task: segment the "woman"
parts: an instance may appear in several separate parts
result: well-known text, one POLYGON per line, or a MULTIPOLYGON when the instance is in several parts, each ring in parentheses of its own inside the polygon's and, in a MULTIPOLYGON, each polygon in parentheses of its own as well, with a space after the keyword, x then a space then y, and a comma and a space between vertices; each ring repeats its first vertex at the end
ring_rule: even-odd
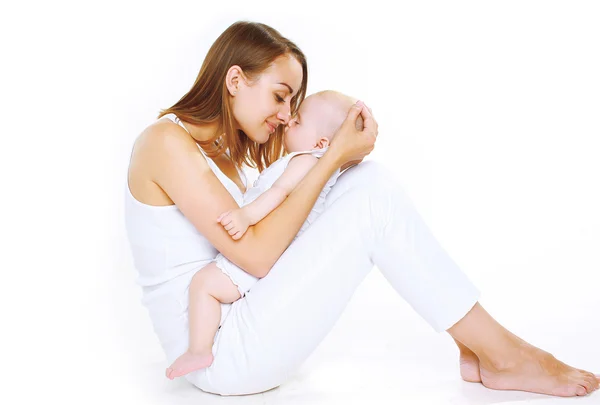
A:
POLYGON ((238 395, 262 392, 280 385, 296 370, 331 329, 363 278, 376 264, 395 289, 437 331, 448 330, 460 349, 462 378, 496 389, 524 390, 562 396, 585 395, 598 388, 598 379, 591 373, 570 367, 543 351, 531 346, 502 327, 478 303, 479 292, 439 245, 403 191, 384 167, 374 162, 361 163, 345 171, 327 197, 327 209, 304 234, 290 245, 332 172, 357 164, 373 150, 378 127, 368 108, 361 104, 353 106, 327 152, 281 205, 238 240, 233 240, 217 220, 219 214, 241 205, 243 193, 248 186, 240 169, 243 162, 262 170, 282 155, 282 132, 306 95, 307 67, 305 56, 294 44, 266 25, 240 22, 229 27, 211 46, 192 89, 139 136, 134 146, 129 169, 126 196, 127 231, 144 298, 156 333, 170 363, 188 347, 188 288, 193 275, 220 253, 259 280, 242 300, 222 305, 221 325, 213 343, 214 361, 211 367, 186 375, 187 379, 202 390, 223 395, 238 395), (354 124, 359 115, 364 119, 364 130, 357 131, 354 124))

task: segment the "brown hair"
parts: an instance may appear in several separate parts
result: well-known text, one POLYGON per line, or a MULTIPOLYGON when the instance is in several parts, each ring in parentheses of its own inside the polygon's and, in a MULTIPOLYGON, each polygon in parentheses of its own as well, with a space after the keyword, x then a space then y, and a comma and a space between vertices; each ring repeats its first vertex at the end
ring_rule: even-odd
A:
POLYGON ((259 75, 270 66, 273 61, 279 57, 287 55, 295 57, 301 65, 303 74, 300 89, 290 102, 293 116, 306 94, 308 70, 305 56, 295 44, 281 35, 278 31, 262 23, 240 21, 231 25, 218 37, 209 50, 193 86, 180 100, 171 107, 161 111, 158 118, 172 112, 182 120, 198 125, 219 122, 219 133, 224 133, 225 143, 229 148, 232 161, 239 168, 244 164, 262 171, 283 155, 283 125, 278 126, 275 134, 264 144, 255 143, 241 130, 235 132, 233 114, 227 97, 226 74, 231 66, 238 65, 250 80, 259 75))

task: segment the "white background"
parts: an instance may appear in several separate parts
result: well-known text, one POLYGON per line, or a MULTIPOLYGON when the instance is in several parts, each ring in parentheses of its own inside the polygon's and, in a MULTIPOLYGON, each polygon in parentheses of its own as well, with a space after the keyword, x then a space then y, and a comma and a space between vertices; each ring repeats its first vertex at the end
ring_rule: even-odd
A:
MULTIPOLYGON (((15 403, 54 397, 65 403, 135 403, 142 393, 136 376, 140 366, 164 359, 141 304, 123 227, 121 201, 131 144, 142 129, 151 123, 161 108, 171 106, 190 88, 210 45, 226 27, 240 18, 267 23, 301 46, 309 61, 309 93, 332 88, 366 101, 381 125, 376 148, 370 157, 392 168, 443 245, 483 292, 482 304, 504 325, 567 360, 584 333, 589 341, 599 341, 600 279, 600 158, 600 7, 596 1, 420 1, 388 3, 369 1, 352 3, 155 1, 22 3, 3 7, 0 23, 2 59, 0 82, 2 120, 0 162, 3 191, 1 217, 3 283, 0 288, 2 354, 1 391, 15 403)), ((347 319, 366 319, 371 311, 396 311, 421 324, 375 271, 360 291, 360 304, 348 309, 347 319)), ((577 366, 600 373, 600 349, 590 346, 590 353, 577 366)), ((432 331, 424 327, 422 334, 431 338, 432 331)))

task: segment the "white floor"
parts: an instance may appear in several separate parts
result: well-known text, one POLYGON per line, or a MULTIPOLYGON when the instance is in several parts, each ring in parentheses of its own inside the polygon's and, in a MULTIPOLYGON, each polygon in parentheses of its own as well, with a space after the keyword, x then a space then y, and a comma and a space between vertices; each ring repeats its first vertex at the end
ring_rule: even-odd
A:
MULTIPOLYGON (((530 393, 488 390, 480 384, 466 383, 460 379, 458 368, 458 351, 447 333, 437 334, 415 314, 407 304, 395 295, 378 271, 373 271, 361 286, 338 323, 293 379, 270 392, 240 397, 222 397, 205 393, 182 380, 170 381, 164 378, 165 362, 160 360, 139 364, 133 379, 145 397, 145 403, 168 404, 287 404, 400 404, 522 404, 533 403, 537 405, 554 404, 600 404, 600 393, 578 398, 558 398, 530 393)), ((548 312, 529 301, 527 309, 544 314, 547 319, 537 318, 535 322, 531 321, 531 312, 518 311, 509 305, 506 312, 496 311, 504 324, 526 340, 543 348, 569 364, 600 373, 600 350, 596 347, 600 333, 598 321, 598 305, 590 305, 584 301, 572 306, 578 310, 575 316, 565 316, 566 311, 548 312)), ((495 302, 492 297, 488 310, 495 302)), ((157 348, 146 348, 150 353, 157 348)))

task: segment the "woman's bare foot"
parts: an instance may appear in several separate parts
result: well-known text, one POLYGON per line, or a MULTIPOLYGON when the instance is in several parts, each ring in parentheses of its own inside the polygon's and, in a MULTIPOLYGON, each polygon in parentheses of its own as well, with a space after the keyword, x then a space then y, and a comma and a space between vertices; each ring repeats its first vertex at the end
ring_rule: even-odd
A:
POLYGON ((550 354, 521 340, 518 348, 511 354, 507 354, 501 361, 489 362, 482 359, 480 363, 481 383, 488 388, 500 390, 518 390, 544 394, 565 397, 586 395, 599 388, 600 377, 589 372, 573 368, 558 360, 550 354))
POLYGON ((479 359, 474 352, 469 349, 458 340, 454 339, 459 349, 460 353, 459 359, 460 369, 460 373, 463 380, 469 382, 481 383, 480 368, 479 359))
POLYGON ((176 378, 197 370, 208 367, 212 364, 214 358, 212 352, 209 351, 205 353, 194 353, 187 351, 175 360, 171 366, 166 371, 166 377, 172 380, 176 378))
POLYGON ((586 371, 576 369, 561 362, 548 353, 529 344, 509 331, 492 318, 482 306, 477 302, 465 316, 448 330, 451 336, 474 352, 479 360, 480 375, 482 384, 488 388, 502 390, 518 390, 558 396, 568 396, 585 395, 597 389, 600 382, 600 378, 586 371))

